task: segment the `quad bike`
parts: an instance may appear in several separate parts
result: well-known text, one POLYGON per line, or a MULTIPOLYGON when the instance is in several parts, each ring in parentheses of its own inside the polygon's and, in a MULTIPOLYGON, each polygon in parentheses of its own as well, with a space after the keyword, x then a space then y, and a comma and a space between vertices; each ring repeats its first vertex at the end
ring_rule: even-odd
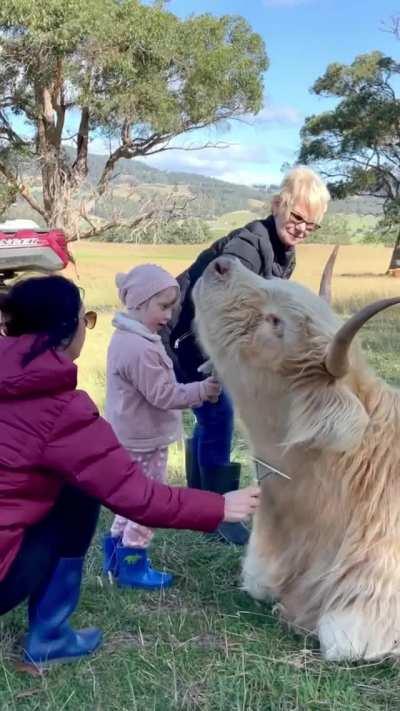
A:
POLYGON ((48 273, 60 271, 72 260, 67 247, 67 242, 64 234, 61 230, 45 229, 37 227, 17 227, 19 221, 11 222, 0 225, 0 294, 6 292, 9 287, 6 282, 15 278, 25 272, 37 272, 48 273))

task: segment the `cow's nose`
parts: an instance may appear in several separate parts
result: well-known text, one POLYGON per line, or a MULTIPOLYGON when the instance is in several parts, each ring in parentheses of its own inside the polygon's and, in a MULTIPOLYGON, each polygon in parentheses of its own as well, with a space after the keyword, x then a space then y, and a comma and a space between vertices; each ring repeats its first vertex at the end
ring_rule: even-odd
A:
POLYGON ((233 260, 227 257, 220 257, 213 261, 212 266, 215 273, 221 278, 227 277, 231 270, 233 265, 233 260))

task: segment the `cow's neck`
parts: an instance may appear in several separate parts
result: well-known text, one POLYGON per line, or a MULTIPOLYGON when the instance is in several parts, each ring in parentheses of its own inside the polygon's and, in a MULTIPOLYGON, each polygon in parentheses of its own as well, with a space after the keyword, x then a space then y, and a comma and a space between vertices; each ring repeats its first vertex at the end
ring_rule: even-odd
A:
POLYGON ((296 460, 296 454, 285 450, 281 443, 285 441, 287 429, 289 401, 282 382, 278 377, 261 384, 251 381, 251 377, 241 382, 238 378, 234 378, 227 384, 236 405, 236 410, 240 420, 246 431, 253 455, 284 472, 290 475, 296 460), (280 403, 277 409, 276 403, 280 403))

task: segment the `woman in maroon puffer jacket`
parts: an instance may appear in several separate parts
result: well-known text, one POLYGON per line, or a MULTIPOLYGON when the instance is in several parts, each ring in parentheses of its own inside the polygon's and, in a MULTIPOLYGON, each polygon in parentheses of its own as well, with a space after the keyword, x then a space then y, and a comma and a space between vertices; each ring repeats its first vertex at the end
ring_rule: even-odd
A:
POLYGON ((259 491, 255 486, 222 496, 213 493, 166 486, 147 479, 139 466, 120 445, 113 432, 86 393, 77 389, 77 369, 73 362, 80 354, 85 338, 85 328, 95 326, 96 314, 91 312, 85 314, 79 289, 71 282, 60 275, 28 279, 14 286, 2 302, 3 334, 0 344, 0 615, 29 599, 29 630, 24 643, 24 658, 38 665, 48 662, 83 656, 94 651, 101 644, 101 632, 96 629, 74 631, 67 621, 78 604, 84 559, 94 533, 101 503, 116 513, 148 526, 213 531, 222 520, 239 521, 251 514, 257 506, 259 491))

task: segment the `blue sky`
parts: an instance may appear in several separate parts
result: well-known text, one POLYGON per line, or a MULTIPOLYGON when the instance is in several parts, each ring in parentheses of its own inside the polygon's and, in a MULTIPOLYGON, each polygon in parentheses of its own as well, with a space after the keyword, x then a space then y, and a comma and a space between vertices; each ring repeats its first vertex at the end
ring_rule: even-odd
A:
POLYGON ((265 74, 265 104, 261 114, 248 126, 234 121, 228 131, 217 131, 190 135, 190 145, 199 144, 203 141, 223 141, 231 144, 222 150, 209 148, 198 152, 171 151, 145 160, 149 165, 170 170, 187 170, 236 182, 249 184, 279 182, 282 176, 281 167, 285 161, 293 161, 299 144, 299 131, 305 116, 330 108, 329 100, 313 96, 309 91, 316 78, 323 74, 328 64, 334 62, 350 63, 357 55, 377 49, 394 57, 400 57, 400 42, 382 28, 390 24, 390 18, 398 12, 398 3, 391 0, 170 0, 167 7, 182 18, 192 13, 235 14, 243 15, 264 39, 271 66, 265 74))

